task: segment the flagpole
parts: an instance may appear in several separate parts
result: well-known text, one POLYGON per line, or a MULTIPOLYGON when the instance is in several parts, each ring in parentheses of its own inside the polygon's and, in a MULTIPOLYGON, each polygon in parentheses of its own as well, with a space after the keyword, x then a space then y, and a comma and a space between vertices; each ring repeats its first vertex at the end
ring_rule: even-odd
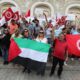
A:
POLYGON ((77 29, 77 15, 75 15, 75 19, 76 31, 77 29))

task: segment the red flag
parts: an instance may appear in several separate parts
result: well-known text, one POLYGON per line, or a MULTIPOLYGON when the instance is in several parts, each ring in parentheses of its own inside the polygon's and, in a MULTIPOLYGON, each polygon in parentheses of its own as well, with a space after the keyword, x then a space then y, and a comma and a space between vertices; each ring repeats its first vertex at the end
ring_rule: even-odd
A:
POLYGON ((14 13, 13 19, 16 21, 20 20, 19 19, 19 12, 18 11, 14 13))
POLYGON ((30 17, 30 9, 29 9, 26 14, 25 17, 30 17))
POLYGON ((13 16, 13 12, 11 8, 8 8, 2 15, 5 17, 6 21, 9 21, 13 16))
POLYGON ((68 49, 69 53, 74 54, 72 55, 80 56, 80 35, 67 35, 66 37, 68 45, 68 49))
POLYGON ((21 52, 20 48, 18 46, 14 40, 15 39, 11 39, 11 44, 10 45, 9 52, 8 61, 11 61, 18 56, 21 52))
POLYGON ((57 21, 57 24, 61 25, 65 25, 66 21, 66 17, 68 16, 63 16, 55 21, 57 21))
POLYGON ((67 16, 62 16, 61 18, 61 22, 63 25, 67 22, 66 21, 67 16))

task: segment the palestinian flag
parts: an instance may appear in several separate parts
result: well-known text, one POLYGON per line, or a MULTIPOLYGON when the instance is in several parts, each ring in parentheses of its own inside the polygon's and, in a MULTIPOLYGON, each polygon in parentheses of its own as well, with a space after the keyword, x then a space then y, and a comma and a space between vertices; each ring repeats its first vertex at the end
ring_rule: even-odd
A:
POLYGON ((43 71, 41 70, 45 69, 46 64, 47 62, 49 49, 50 47, 50 45, 43 43, 42 43, 32 40, 19 38, 15 38, 11 40, 10 49, 9 50, 9 54, 8 59, 10 63, 11 61, 15 63, 20 64, 26 67, 26 66, 31 69, 33 69, 39 71, 43 71))

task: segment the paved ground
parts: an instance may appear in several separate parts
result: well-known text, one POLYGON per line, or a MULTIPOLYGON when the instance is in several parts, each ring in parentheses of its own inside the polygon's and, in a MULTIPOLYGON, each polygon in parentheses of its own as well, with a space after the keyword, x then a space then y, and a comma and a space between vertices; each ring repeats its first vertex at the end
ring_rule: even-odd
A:
MULTIPOLYGON (((22 71, 23 67, 19 66, 13 66, 12 64, 6 65, 5 66, 1 63, 3 62, 0 62, 0 80, 59 80, 56 75, 56 72, 54 76, 50 77, 49 76, 50 71, 51 67, 51 65, 49 62, 47 65, 46 73, 44 77, 38 76, 36 76, 35 72, 30 73, 32 74, 22 73, 22 71)), ((80 62, 76 60, 76 61, 71 62, 73 61, 69 61, 67 66, 64 66, 64 70, 62 75, 62 79, 60 80, 80 80, 80 64, 79 66, 80 62)))

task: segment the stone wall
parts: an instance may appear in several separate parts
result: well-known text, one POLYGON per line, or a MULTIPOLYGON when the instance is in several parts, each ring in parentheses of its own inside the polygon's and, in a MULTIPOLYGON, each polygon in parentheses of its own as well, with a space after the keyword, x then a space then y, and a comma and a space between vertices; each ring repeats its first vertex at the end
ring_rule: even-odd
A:
MULTIPOLYGON (((51 3, 52 8, 53 7, 55 15, 56 13, 65 14, 67 12, 69 7, 67 7, 73 5, 75 7, 79 6, 78 7, 80 8, 79 4, 80 6, 80 0, 5 0, 0 0, 0 2, 3 1, 5 2, 1 4, 3 4, 7 2, 8 1, 8 3, 11 3, 13 4, 12 1, 14 1, 20 9, 21 13, 25 13, 30 9, 31 9, 34 4, 41 1, 41 2, 46 3, 47 1, 50 5, 51 3), (9 2, 9 1, 10 1, 10 2, 9 2)), ((2 7, 0 3, 0 10, 3 6, 2 7)), ((14 4, 14 5, 15 5, 16 4, 14 4)), ((5 6, 5 5, 4 4, 4 6, 5 6)))

